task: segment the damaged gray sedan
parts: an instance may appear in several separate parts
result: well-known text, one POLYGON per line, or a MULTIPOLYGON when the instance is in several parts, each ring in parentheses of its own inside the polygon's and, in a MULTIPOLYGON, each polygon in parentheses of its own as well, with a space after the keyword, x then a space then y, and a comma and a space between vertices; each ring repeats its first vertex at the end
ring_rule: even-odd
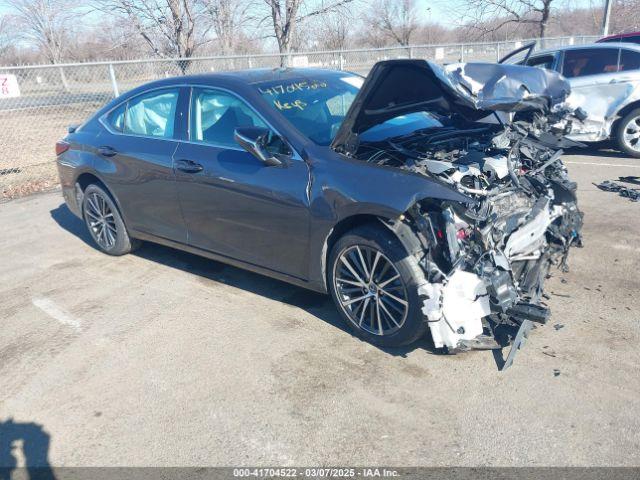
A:
POLYGON ((377 345, 392 347, 410 344, 429 332, 436 347, 452 352, 513 346, 507 365, 533 323, 546 321, 549 312, 541 303, 544 281, 553 265, 565 269, 570 246, 579 245, 582 216, 576 204, 575 188, 561 160, 562 148, 577 145, 565 137, 584 115, 565 106, 570 86, 558 74, 529 67, 482 64, 453 65, 444 69, 423 60, 396 60, 376 64, 366 79, 344 72, 310 69, 255 70, 169 78, 144 85, 112 101, 56 145, 63 194, 70 210, 83 219, 97 247, 109 255, 123 255, 135 249, 142 240, 164 244, 277 278, 310 289, 331 294, 347 326, 357 335, 377 345))
MULTIPOLYGON (((561 159, 562 149, 580 145, 566 138, 575 123, 581 124, 587 116, 580 110, 573 110, 565 102, 571 91, 567 82, 555 72, 519 66, 484 64, 450 65, 444 69, 427 62, 392 61, 376 65, 359 93, 332 145, 336 151, 355 159, 428 177, 460 193, 465 198, 443 201, 427 198, 417 202, 400 218, 383 223, 407 243, 414 284, 435 346, 455 351, 501 348, 516 326, 516 333, 506 367, 534 322, 545 323, 550 312, 541 303, 544 282, 552 265, 566 270, 570 246, 581 246, 582 215, 576 203, 576 184, 570 181, 561 159), (433 123, 399 136, 387 137, 374 130, 400 116, 411 116, 417 111, 427 116, 433 123)), ((353 273, 343 285, 339 276, 335 281, 335 300, 351 302, 345 314, 352 319, 367 310, 366 297, 353 297, 344 288, 358 281, 353 273)))

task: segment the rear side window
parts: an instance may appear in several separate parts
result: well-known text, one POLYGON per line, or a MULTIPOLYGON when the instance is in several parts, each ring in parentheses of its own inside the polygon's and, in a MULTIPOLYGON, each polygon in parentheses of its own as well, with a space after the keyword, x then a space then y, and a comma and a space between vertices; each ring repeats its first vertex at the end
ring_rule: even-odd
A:
POLYGON ((109 113, 106 120, 110 127, 114 130, 118 132, 124 132, 124 121, 127 103, 126 102, 121 105, 109 113))
POLYGON ((166 90, 156 91, 136 97, 128 102, 125 118, 124 127, 124 133, 154 137, 169 138, 173 138, 174 131, 175 115, 178 97, 178 89, 166 90))
POLYGON ((531 58, 527 61, 527 65, 550 70, 553 68, 554 60, 554 55, 543 55, 537 57, 531 58))
POLYGON ((564 52, 563 70, 562 72, 565 77, 570 78, 592 75, 617 72, 618 68, 618 49, 614 48, 585 48, 587 49, 568 50, 564 52))
POLYGON ((630 50, 622 49, 620 57, 620 71, 636 70, 640 69, 640 52, 630 50))

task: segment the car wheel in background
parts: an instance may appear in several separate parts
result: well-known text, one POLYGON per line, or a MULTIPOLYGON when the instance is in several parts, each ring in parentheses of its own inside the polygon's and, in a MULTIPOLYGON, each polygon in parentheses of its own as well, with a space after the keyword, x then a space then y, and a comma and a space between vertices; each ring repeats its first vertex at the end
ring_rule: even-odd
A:
POLYGON ((330 293, 340 313, 348 327, 358 336, 374 344, 387 347, 396 347, 410 344, 423 336, 428 326, 421 311, 422 301, 418 294, 418 286, 425 281, 421 270, 415 258, 409 255, 396 237, 382 226, 372 224, 358 227, 342 236, 332 248, 329 260, 328 280, 330 293))
POLYGON ((90 234, 100 250, 108 254, 116 256, 127 254, 139 246, 140 241, 130 238, 120 214, 111 197, 104 189, 97 185, 91 184, 85 189, 83 197, 83 215, 90 234))
POLYGON ((640 158, 640 108, 638 108, 633 110, 623 117, 617 124, 615 135, 615 141, 618 148, 623 152, 635 158, 640 158))

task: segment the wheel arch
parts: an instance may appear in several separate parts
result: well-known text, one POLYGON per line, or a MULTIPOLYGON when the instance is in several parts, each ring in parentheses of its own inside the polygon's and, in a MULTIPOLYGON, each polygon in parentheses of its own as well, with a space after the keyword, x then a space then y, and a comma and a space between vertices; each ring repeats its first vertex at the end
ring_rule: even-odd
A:
POLYGON ((635 116, 640 110, 640 99, 627 105, 616 114, 616 118, 611 127, 609 138, 610 142, 613 146, 624 154, 628 155, 635 158, 640 158, 640 154, 637 148, 628 145, 624 138, 624 134, 623 130, 625 126, 624 121, 629 116, 635 116))
POLYGON ((622 108, 617 112, 618 117, 621 118, 625 116, 630 112, 635 109, 640 108, 640 99, 630 103, 622 108))
POLYGON ((418 236, 409 226, 398 218, 390 218, 383 215, 371 213, 358 213, 343 218, 334 225, 324 242, 321 259, 322 265, 321 264, 322 280, 324 289, 328 291, 328 279, 329 269, 327 268, 330 254, 336 242, 347 233, 359 227, 366 225, 372 225, 377 226, 390 232, 403 246, 410 255, 423 248, 418 236))
POLYGON ((622 108, 616 112, 616 118, 613 123, 610 135, 612 137, 616 133, 621 121, 627 114, 636 109, 640 108, 640 99, 630 103, 622 108))
POLYGON ((76 184, 80 185, 83 192, 90 184, 98 184, 103 188, 108 191, 108 187, 104 183, 98 176, 91 172, 82 172, 76 179, 76 184))
POLYGON ((102 188, 111 198, 115 204, 126 225, 122 209, 118 200, 111 190, 101 178, 93 172, 90 171, 86 171, 79 174, 75 181, 76 189, 76 201, 81 214, 82 215, 84 214, 83 209, 83 198, 84 192, 89 185, 95 184, 102 188), (80 193, 78 190, 78 185, 80 188, 80 193))

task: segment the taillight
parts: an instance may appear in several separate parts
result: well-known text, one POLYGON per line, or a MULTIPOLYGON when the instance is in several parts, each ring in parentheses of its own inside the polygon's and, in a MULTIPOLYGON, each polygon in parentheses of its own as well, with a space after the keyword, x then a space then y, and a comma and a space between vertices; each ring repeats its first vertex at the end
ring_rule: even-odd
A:
POLYGON ((63 141, 58 141, 55 146, 56 156, 60 155, 68 150, 69 150, 70 146, 67 142, 63 141))

